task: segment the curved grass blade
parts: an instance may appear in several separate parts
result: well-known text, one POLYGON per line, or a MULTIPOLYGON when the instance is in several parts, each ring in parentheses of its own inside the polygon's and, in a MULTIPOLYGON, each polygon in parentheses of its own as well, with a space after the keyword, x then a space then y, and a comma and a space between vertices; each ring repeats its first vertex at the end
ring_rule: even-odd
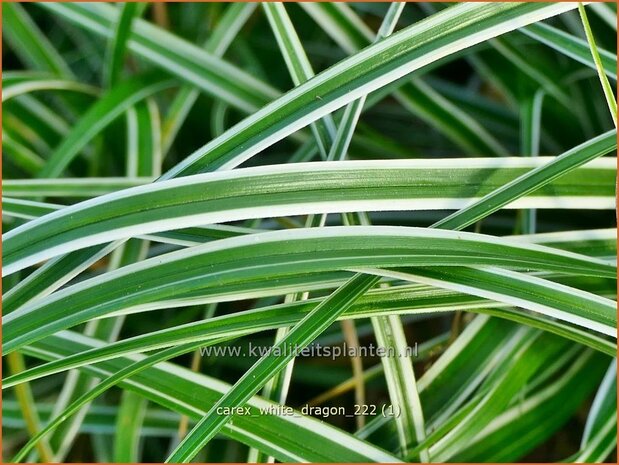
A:
POLYGON ((365 268, 354 268, 359 272, 371 272, 384 276, 408 279, 435 286, 463 292, 525 308, 537 312, 614 337, 616 336, 617 315, 612 309, 617 306, 612 300, 533 276, 502 269, 490 268, 443 268, 422 267, 414 269, 407 269, 402 271, 372 270, 365 268), (518 281, 523 286, 517 286, 518 281))
POLYGON ((37 218, 65 207, 62 205, 26 200, 3 197, 2 199, 3 213, 2 211, 3 216, 9 216, 18 218, 29 219, 37 218))
POLYGON ((27 95, 22 95, 4 107, 7 116, 14 115, 18 118, 21 123, 31 129, 35 137, 44 140, 40 145, 45 152, 59 143, 57 142, 69 132, 69 125, 67 121, 47 104, 38 99, 33 96, 27 95))
POLYGON ((233 168, 262 150, 297 130, 356 99, 390 83, 425 65, 489 38, 525 25, 574 8, 571 4, 544 5, 522 4, 497 4, 485 5, 461 4, 456 5, 400 31, 381 41, 340 62, 266 106, 230 129, 219 138, 199 149, 162 177, 166 179, 208 170, 233 168), (473 13, 480 13, 471 21, 463 21, 456 18, 473 17, 473 13))
MULTIPOLYGON (((528 159, 464 159, 459 163, 452 159, 391 161, 340 162, 268 166, 201 175, 134 188, 86 201, 35 220, 6 233, 3 238, 3 274, 7 275, 48 258, 82 248, 112 240, 173 229, 268 216, 374 210, 450 209, 465 207, 480 196, 489 195, 488 200, 456 213, 454 219, 466 214, 468 224, 514 200, 514 188, 520 197, 540 187, 541 198, 532 197, 531 201, 513 202, 512 208, 533 207, 537 208, 578 207, 592 208, 599 202, 602 208, 614 208, 614 160, 600 161, 581 171, 563 177, 554 184, 543 188, 548 182, 544 176, 550 171, 557 178, 568 169, 609 150, 614 142, 610 134, 597 143, 566 153, 566 157, 546 164, 547 158, 528 159), (526 183, 511 187, 518 179, 525 179, 526 183), (461 179, 460 184, 453 184, 457 172, 461 179), (484 206, 491 203, 494 209, 489 212, 484 206), (529 172, 522 167, 539 167, 529 172), (503 203, 494 202, 498 195, 503 203), (476 216, 468 215, 471 209, 476 216)), ((452 224, 443 220, 436 225, 452 224)))
MULTIPOLYGON (((20 383, 67 370, 137 352, 142 352, 200 340, 205 342, 222 337, 235 337, 261 331, 283 328, 296 323, 308 312, 321 302, 323 298, 316 298, 305 301, 292 302, 190 323, 137 336, 109 344, 101 349, 96 349, 44 365, 37 366, 15 376, 3 379, 3 389, 20 383)), ((556 334, 611 356, 616 352, 616 345, 607 339, 543 315, 534 315, 512 308, 508 304, 456 292, 415 284, 374 290, 362 297, 347 311, 343 314, 342 319, 352 319, 382 317, 391 314, 417 314, 438 312, 467 311, 495 316, 556 334)), ((432 405, 427 398, 424 405, 432 405)), ((591 292, 600 291, 592 287, 591 292)), ((340 285, 343 280, 332 285, 340 285)))
POLYGON ((88 198, 103 195, 120 190, 147 184, 153 181, 155 177, 149 177, 145 176, 139 177, 136 176, 132 177, 117 177, 97 178, 93 177, 83 178, 63 178, 41 179, 11 179, 3 180, 2 187, 2 195, 15 198, 40 197, 68 197, 75 198, 86 197, 88 198))
MULTIPOLYGON (((616 267, 596 259, 545 247, 470 233, 398 227, 368 227, 356 226, 286 230, 231 238, 159 256, 106 274, 104 279, 94 278, 63 290, 41 301, 26 305, 4 317, 3 346, 6 353, 51 333, 98 316, 131 309, 155 309, 176 296, 224 298, 235 288, 235 298, 242 298, 244 293, 273 283, 278 287, 287 285, 287 280, 301 275, 359 267, 430 266, 486 265, 519 267, 612 278, 616 272, 616 267), (239 283, 246 283, 242 293, 238 288, 239 283), (205 259, 210 266, 204 269, 205 259)), ((594 296, 579 295, 575 289, 557 287, 555 296, 574 295, 568 303, 558 298, 557 304, 568 308, 577 323, 589 325, 605 332, 609 319, 606 300, 590 301, 594 296), (596 323, 591 322, 581 309, 572 307, 580 299, 597 308, 596 323)), ((540 292, 550 283, 539 282, 540 292)), ((525 285, 532 286, 533 278, 528 276, 525 285)), ((525 287, 524 275, 519 278, 525 287)), ((516 289, 500 290, 510 293, 516 289)), ((514 282, 519 274, 514 273, 514 282)))
POLYGON ((34 92, 44 91, 59 90, 81 93, 96 96, 99 94, 99 90, 93 86, 70 79, 65 79, 38 73, 24 72, 5 72, 2 78, 2 103, 4 104, 10 100, 20 96, 34 92))
POLYGON ((49 261, 22 280, 14 287, 8 291, 2 296, 3 310, 5 316, 26 303, 48 295, 68 282, 76 276, 114 250, 118 243, 112 243, 104 246, 96 246, 83 249, 72 254, 65 255, 49 261))
MULTIPOLYGON (((413 78, 395 91, 394 96, 407 109, 427 121, 470 153, 475 154, 507 155, 506 150, 479 124, 457 107, 453 105, 419 78, 413 78)), ((356 52, 383 36, 389 35, 379 31, 377 38, 348 5, 341 3, 301 3, 302 8, 348 53, 356 52)), ((358 118, 362 106, 358 103, 353 107, 347 107, 339 131, 358 118)), ((343 159, 338 154, 345 150, 347 142, 341 135, 332 148, 329 159, 334 160, 343 159)))
MULTIPOLYGON (((541 42, 571 58, 593 69, 596 69, 596 64, 592 58, 591 51, 586 41, 563 31, 543 23, 536 23, 520 29, 519 31, 541 42)), ((608 51, 598 48, 601 63, 605 74, 613 79, 617 79, 617 57, 608 51)))
MULTIPOLYGON (((70 19, 76 20, 76 14, 77 16, 77 21, 81 24, 86 25, 96 31, 103 34, 108 34, 109 28, 101 27, 101 25, 106 21, 101 17, 94 19, 92 17, 88 17, 84 11, 81 12, 82 16, 80 16, 80 12, 75 9, 81 7, 76 4, 70 5, 71 11, 64 9, 69 5, 51 4, 43 4, 47 7, 52 7, 57 11, 61 11, 64 15, 70 19)), ((517 26, 519 21, 523 21, 523 24, 529 21, 532 22, 536 19, 559 13, 561 11, 550 11, 550 9, 544 11, 541 15, 535 15, 536 17, 528 16, 528 14, 534 15, 532 12, 521 11, 522 16, 520 16, 518 21, 509 21, 509 16, 514 12, 500 11, 496 11, 493 13, 499 13, 506 17, 502 19, 508 20, 509 26, 507 28, 508 31, 512 26, 517 26)), ((260 148, 252 143, 247 143, 245 146, 259 149, 257 150, 249 152, 241 149, 241 152, 237 158, 234 153, 228 155, 235 159, 234 164, 238 164, 247 158, 258 152, 260 148)), ((239 150, 239 148, 244 147, 243 142, 237 139, 231 143, 228 147, 233 150, 239 150)), ((316 119, 328 113, 329 109, 322 108, 323 104, 328 103, 321 97, 320 102, 313 102, 314 104, 321 103, 317 106, 321 108, 324 113, 316 115, 316 119)), ((152 50, 156 46, 157 40, 150 42, 146 41, 145 46, 147 52, 152 50)), ((203 88, 212 90, 212 82, 209 82, 206 86, 203 80, 195 83, 203 88)), ((171 63, 160 55, 158 55, 155 61, 162 63, 171 63)), ((431 21, 424 24, 431 27, 425 29, 426 36, 432 27, 437 25, 431 21)), ((449 14, 443 14, 441 18, 438 19, 439 23, 444 19, 449 18, 449 14)), ((295 128, 288 125, 286 130, 289 133, 294 132, 295 128)), ((178 69, 176 61, 171 64, 171 69, 178 69)), ((251 137, 251 134, 243 134, 240 138, 247 140, 248 136, 251 137)), ((190 76, 195 76, 195 74, 191 72, 184 72, 183 75, 190 76)), ((198 159, 202 156, 197 152, 194 158, 198 159)), ((235 78, 229 81, 234 81, 240 75, 235 72, 235 78)), ((174 173, 168 173, 165 177, 173 177, 174 173)), ((176 42, 179 47, 185 48, 186 44, 179 44, 176 42)), ((209 62, 210 60, 206 58, 198 61, 205 62, 209 62)), ((282 134, 276 137, 278 140, 286 135, 282 134)), ((220 164, 212 167, 217 168, 223 166, 225 164, 220 164)), ((270 140, 267 145, 274 143, 277 140, 270 140)), ((472 44, 462 43, 461 45, 465 47, 472 44)), ((291 121, 296 121, 296 117, 292 115, 291 121)), ((222 155, 226 153, 226 149, 224 145, 222 155)), ((189 160, 187 164, 193 164, 194 160, 189 160)), ((490 35, 498 33, 500 31, 494 31, 490 35)), ((252 124, 249 124, 250 129, 251 128, 256 126, 252 124)), ((258 133, 264 135, 263 131, 259 130, 258 133)), ((179 167, 181 168, 179 172, 184 171, 184 167, 179 167)), ((300 101, 302 107, 305 109, 305 105, 300 101)), ((465 31, 462 37, 466 37, 467 35, 465 31)), ((225 98, 227 92, 222 92, 225 98)), ((226 73, 219 72, 219 76, 226 73)), ((479 37, 479 40, 483 40, 484 37, 479 37)), ((245 85, 246 88, 251 87, 250 85, 245 85)), ((221 137, 217 143, 222 142, 221 137)), ((113 14, 112 10, 107 12, 113 14)), ((434 56, 438 59, 441 56, 434 56)), ((191 52, 195 55, 195 50, 191 52)), ((209 74, 209 70, 207 70, 207 75, 209 74)), ((415 39, 419 40, 419 36, 415 39)), ((280 121, 279 117, 276 121, 280 121)), ((216 158, 220 158, 218 154, 216 158)), ((477 26, 476 30, 480 28, 477 26)), ((362 91, 360 95, 364 94, 362 91)), ((100 4, 97 8, 101 7, 100 4)), ((167 43, 169 42, 163 41, 163 42, 167 43)), ((422 27, 422 32, 424 32, 422 27)), ((438 54, 441 55, 442 52, 438 54)), ((346 102, 341 103, 345 104, 346 102)))
POLYGON ((45 178, 51 178, 59 176, 75 157, 86 145, 91 139, 116 118, 140 101, 160 91, 173 85, 173 81, 155 74, 151 74, 143 76, 134 77, 116 86, 103 96, 93 105, 89 109, 73 127, 70 133, 54 151, 39 176, 45 178))

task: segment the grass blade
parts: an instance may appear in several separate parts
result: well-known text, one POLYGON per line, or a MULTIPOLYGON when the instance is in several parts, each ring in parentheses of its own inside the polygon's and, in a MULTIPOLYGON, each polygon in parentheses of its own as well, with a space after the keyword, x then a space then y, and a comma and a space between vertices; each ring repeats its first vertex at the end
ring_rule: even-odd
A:
POLYGON ((73 74, 63 59, 45 36, 31 19, 23 8, 19 3, 12 3, 3 8, 3 19, 4 37, 15 52, 27 63, 33 68, 41 71, 53 73, 58 76, 72 77, 73 74))
MULTIPOLYGON (((423 411, 416 384, 411 358, 403 356, 403 352, 399 352, 394 355, 382 356, 382 361, 392 404, 397 409, 401 409, 396 419, 402 449, 400 455, 407 457, 409 445, 421 442, 425 437, 425 427, 423 411)), ((387 350, 394 348, 398 351, 405 350, 408 346, 401 321, 396 315, 382 317, 377 317, 372 320, 378 344, 387 350)), ((427 450, 422 450, 419 454, 420 461, 425 463, 430 459, 427 450)))
POLYGON ((106 73, 103 79, 103 87, 111 87, 116 84, 123 68, 127 41, 128 41, 131 31, 131 27, 133 19, 140 16, 146 5, 128 2, 120 5, 121 10, 116 28, 115 34, 108 44, 107 52, 107 63, 104 67, 106 73))
POLYGON ((604 71, 599 52, 595 43, 595 41, 587 16, 584 5, 579 2, 578 7, 579 13, 583 24, 592 57, 595 64, 602 87, 615 127, 617 127, 617 103, 612 88, 604 71))
POLYGON ((40 173, 40 177, 50 178, 59 176, 74 158, 86 145, 92 138, 116 118, 140 101, 174 84, 172 80, 153 74, 145 76, 133 78, 122 83, 115 87, 97 101, 79 121, 73 128, 71 132, 55 150, 40 173))
MULTIPOLYGON (((588 66, 593 69, 597 69, 595 61, 592 58, 592 53, 587 42, 563 31, 543 23, 537 23, 521 29, 519 31, 541 42, 575 60, 588 66)), ((605 74, 611 78, 616 79, 617 57, 608 51, 597 48, 605 74)))
MULTIPOLYGON (((98 279, 91 279, 56 293, 43 301, 25 305, 4 318, 4 349, 7 353, 35 340, 88 319, 123 310, 160 308, 176 295, 200 296, 204 304, 208 295, 216 301, 230 295, 228 289, 252 276, 253 288, 263 289, 270 285, 287 286, 286 279, 317 273, 361 267, 428 266, 475 266, 486 265, 518 267, 612 278, 616 272, 615 267, 600 260, 550 248, 470 233, 398 227, 372 227, 352 226, 278 231, 232 238, 155 257, 107 274, 105 283, 98 279), (347 254, 336 258, 332 254, 338 250, 347 250, 347 254), (211 266, 205 271, 202 260, 207 260, 211 266), (95 296, 91 290, 94 285, 98 289, 95 296), (184 271, 170 273, 171 269, 184 271)), ((586 293, 577 298, 577 290, 557 286, 551 290, 544 290, 551 283, 539 282, 540 292, 556 294, 552 301, 576 314, 576 322, 608 332, 606 324, 613 324, 606 299, 594 301, 586 293), (579 299, 597 309, 597 323, 591 322, 589 313, 573 307, 579 299), (568 303, 558 296, 574 294, 568 303)), ((523 286, 533 286, 535 278, 513 273, 513 281, 520 280, 523 286)), ((308 290, 297 286, 292 292, 308 290)), ((543 306, 533 305, 533 309, 547 309, 543 306)), ((515 292, 514 288, 500 291, 515 292)))
MULTIPOLYGON (((585 177, 576 172, 565 176, 556 184, 549 185, 548 174, 555 178, 613 149, 615 142, 611 132, 579 147, 546 164, 547 158, 499 160, 479 159, 464 159, 457 163, 452 159, 428 162, 419 160, 395 161, 340 162, 284 165, 243 169, 228 172, 198 175, 183 179, 155 183, 99 197, 58 211, 8 232, 3 237, 3 274, 7 275, 48 258, 99 243, 144 234, 200 225, 269 216, 356 211, 447 209, 465 207, 455 218, 466 216, 466 225, 538 188, 541 197, 510 204, 514 208, 555 208, 559 207, 614 208, 614 160, 600 161, 580 173, 590 173, 585 177), (454 173, 461 173, 462 185, 454 185, 454 173), (337 202, 331 194, 331 188, 338 189, 337 202), (487 199, 471 205, 481 195, 488 195, 487 199), (482 180, 476 176, 486 173, 491 177, 482 180), (529 172, 522 167, 538 167, 529 172), (485 209, 491 203, 494 210, 485 209), (504 170, 500 167, 518 168, 504 170)), ((453 224, 449 217, 436 225, 453 224)))
POLYGON ((139 450, 140 434, 147 406, 147 401, 139 395, 125 390, 120 405, 117 420, 114 447, 114 462, 121 463, 135 463, 139 462, 139 450))

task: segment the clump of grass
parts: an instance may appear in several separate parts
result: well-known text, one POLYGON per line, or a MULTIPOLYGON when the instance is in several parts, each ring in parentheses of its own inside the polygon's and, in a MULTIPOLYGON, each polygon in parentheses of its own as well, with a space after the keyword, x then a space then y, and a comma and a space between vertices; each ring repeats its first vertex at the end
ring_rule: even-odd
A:
POLYGON ((140 4, 66 3, 4 4, 3 101, 3 350, 10 368, 3 380, 4 456, 11 461, 154 462, 489 462, 530 461, 595 462, 616 458, 616 229, 614 223, 616 163, 616 36, 614 4, 466 3, 457 4, 223 3, 140 4))

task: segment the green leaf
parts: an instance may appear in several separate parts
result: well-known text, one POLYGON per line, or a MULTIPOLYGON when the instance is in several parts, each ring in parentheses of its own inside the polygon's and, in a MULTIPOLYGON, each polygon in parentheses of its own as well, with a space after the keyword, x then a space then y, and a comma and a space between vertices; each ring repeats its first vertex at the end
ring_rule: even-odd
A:
POLYGON ((465 448, 454 456, 454 460, 470 462, 487 457, 498 462, 517 460, 550 437, 581 405, 599 380, 605 357, 597 356, 585 351, 562 370, 557 381, 523 398, 515 399, 514 405, 502 413, 479 433, 465 448))
POLYGON ((2 201, 3 207, 3 216, 10 216, 18 218, 31 219, 39 217, 62 208, 62 205, 19 199, 15 199, 3 197, 2 201))
MULTIPOLYGON (((4 379, 3 387, 8 388, 15 384, 67 370, 137 352, 141 352, 201 340, 206 343, 216 338, 238 336, 283 327, 296 323, 308 312, 321 302, 322 297, 305 301, 276 305, 190 323, 140 335, 110 344, 102 349, 97 349, 45 365, 34 367, 18 375, 4 379)), ((461 310, 491 315, 548 331, 589 346, 611 356, 616 352, 616 345, 601 337, 543 316, 530 315, 507 304, 476 297, 466 294, 417 284, 398 286, 369 292, 366 296, 360 298, 342 317, 355 319, 396 314, 414 314, 457 311, 461 310)), ((341 285, 343 279, 332 284, 341 285)), ((426 400, 425 405, 434 405, 426 400)))
POLYGON ((616 436, 617 426, 615 421, 617 413, 617 364, 615 358, 611 363, 597 392, 589 413, 582 438, 580 451, 571 459, 577 462, 600 462, 606 460, 616 448, 617 441, 616 436))
POLYGON ((9 100, 32 92, 58 90, 68 91, 93 95, 98 95, 98 89, 88 84, 78 82, 72 79, 66 79, 40 73, 24 72, 8 72, 3 74, 2 79, 3 90, 2 95, 2 103, 8 102, 9 100))
POLYGON ((587 5, 594 14, 585 35, 574 3, 409 4, 400 18, 404 4, 268 4, 256 15, 257 3, 157 5, 141 20, 144 4, 54 3, 7 5, 3 120, 4 348, 10 362, 21 358, 22 367, 3 379, 5 455, 31 462, 163 460, 192 426, 206 424, 179 453, 197 462, 518 462, 534 455, 543 461, 605 461, 616 446, 615 360, 616 342, 616 134, 597 80, 616 77, 614 49, 616 4, 587 5), (301 323, 315 345, 354 347, 376 341, 387 350, 413 351, 411 357, 383 359, 364 372, 358 357, 347 352, 340 361, 296 359, 255 362, 248 347, 284 343, 301 323), (302 410, 303 402, 325 407, 365 404, 360 388, 367 390, 367 402, 396 414, 340 419, 302 410), (351 279, 382 279, 383 285, 348 298, 341 293, 351 279), (220 401, 249 408, 249 415, 218 419, 207 415, 220 401), (279 403, 299 407, 288 415, 264 414, 279 403), (326 307, 339 295, 345 310, 326 307), (552 444, 564 435, 569 440, 557 450, 552 444), (275 377, 266 369, 269 362, 281 370, 275 377), (474 225, 475 233, 453 231, 474 225), (249 369, 240 385, 230 386, 249 369))
POLYGON ((556 357, 565 347, 565 341, 541 339, 538 333, 524 330, 523 339, 518 351, 510 361, 499 370, 500 376, 480 402, 468 415, 444 436, 430 449, 430 455, 434 461, 446 461, 459 451, 461 445, 473 438, 475 434, 511 401, 518 390, 550 357, 556 357), (521 359, 524 363, 518 363, 521 359))
MULTIPOLYGON (((611 300, 533 276, 497 268, 447 268, 420 267, 413 269, 406 269, 402 271, 372 271, 376 274, 410 280, 448 289, 455 290, 499 301, 549 315, 564 321, 591 329, 610 336, 615 336, 617 319, 614 311, 615 303, 611 300)), ((360 272, 371 272, 365 268, 354 268, 360 272)))
POLYGON ((138 395, 129 391, 125 391, 121 400, 116 426, 116 432, 114 446, 114 461, 120 463, 135 463, 139 461, 139 451, 140 433, 146 411, 147 403, 145 399, 138 395))
POLYGON ((120 177, 98 178, 88 177, 90 178, 64 178, 42 179, 8 179, 3 181, 2 188, 3 196, 7 196, 15 198, 32 197, 67 197, 76 198, 85 197, 89 198, 106 194, 128 188, 146 184, 153 181, 154 177, 120 177))
POLYGON ((449 54, 476 44, 483 40, 512 30, 517 27, 575 8, 569 4, 544 5, 522 4, 496 4, 489 5, 461 4, 452 7, 403 30, 376 44, 370 46, 340 62, 256 112, 215 140, 199 149, 163 176, 167 179, 173 177, 222 168, 233 168, 265 148, 338 108, 389 83, 449 54), (475 18, 469 21, 457 18, 475 18))
POLYGON ((3 153, 9 156, 12 163, 19 167, 29 174, 36 175, 41 169, 44 166, 45 162, 42 158, 30 149, 13 138, 8 131, 4 131, 2 142, 3 153))

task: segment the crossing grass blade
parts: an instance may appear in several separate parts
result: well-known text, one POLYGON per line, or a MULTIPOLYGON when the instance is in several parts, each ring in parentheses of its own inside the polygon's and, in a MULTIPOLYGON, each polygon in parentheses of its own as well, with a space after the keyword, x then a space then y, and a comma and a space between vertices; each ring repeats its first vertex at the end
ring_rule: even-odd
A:
POLYGON ((269 378, 285 367, 290 360, 295 356, 297 350, 302 350, 327 328, 340 314, 352 305, 357 298, 379 281, 378 277, 359 274, 352 278, 339 288, 294 326, 288 334, 273 346, 273 353, 263 357, 249 370, 235 384, 207 413, 171 454, 165 462, 170 463, 188 463, 210 439, 234 416, 230 413, 220 413, 227 409, 242 406, 267 382, 269 378))
POLYGON ((561 176, 573 169, 601 156, 605 155, 616 149, 616 131, 610 131, 574 148, 558 157, 553 161, 542 167, 537 168, 486 196, 478 202, 455 213, 434 224, 433 226, 446 229, 461 229, 475 222, 488 214, 501 208, 508 204, 516 198, 531 192, 561 176))

